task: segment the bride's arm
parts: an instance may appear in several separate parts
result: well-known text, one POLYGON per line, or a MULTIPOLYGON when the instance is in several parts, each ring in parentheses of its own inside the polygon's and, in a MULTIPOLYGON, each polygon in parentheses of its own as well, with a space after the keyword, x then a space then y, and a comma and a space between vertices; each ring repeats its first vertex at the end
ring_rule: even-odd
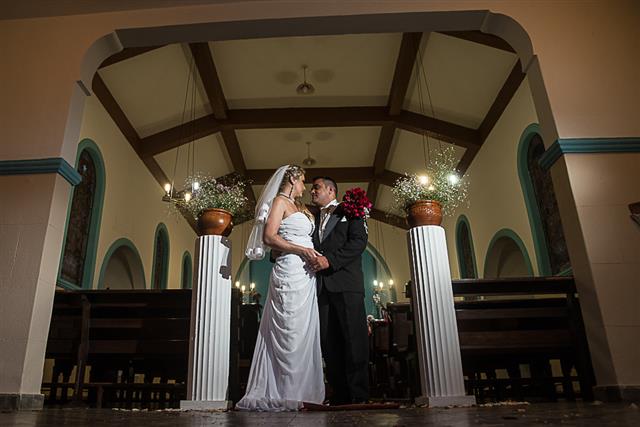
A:
POLYGON ((278 235, 278 231, 285 213, 285 209, 287 201, 280 197, 276 197, 273 202, 265 226, 263 237, 264 243, 273 249, 281 252, 297 254, 306 260, 313 259, 316 255, 314 248, 308 248, 291 243, 287 241, 278 235))

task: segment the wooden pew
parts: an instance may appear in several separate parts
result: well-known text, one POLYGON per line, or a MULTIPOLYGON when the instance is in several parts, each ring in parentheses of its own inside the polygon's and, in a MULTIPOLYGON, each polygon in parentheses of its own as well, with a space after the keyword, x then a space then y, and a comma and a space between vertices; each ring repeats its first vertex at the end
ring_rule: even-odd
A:
MULTIPOLYGON (((547 278, 524 278, 485 280, 465 279, 452 282, 463 366, 468 392, 476 394, 479 401, 490 399, 542 397, 553 401, 556 397, 556 386, 562 385, 564 398, 575 399, 573 381, 579 381, 581 397, 590 401, 593 397, 592 390, 595 381, 573 277, 551 277, 547 278), (563 374, 559 377, 553 377, 550 364, 552 360, 560 360, 563 374), (530 366, 531 374, 529 378, 521 378, 520 365, 530 366), (496 370, 508 371, 508 378, 497 378, 496 370), (578 376, 571 376, 572 367, 576 369, 578 376)), ((374 342, 388 336, 389 343, 374 345, 373 355, 390 358, 385 361, 389 374, 388 391, 384 397, 402 398, 407 396, 416 397, 419 393, 417 364, 406 363, 415 357, 415 338, 412 327, 406 327, 406 321, 413 322, 410 303, 388 304, 391 321, 387 326, 382 325, 374 330, 374 342), (395 313, 408 313, 394 322, 395 313), (409 339, 410 345, 404 344, 409 339)), ((372 360, 376 370, 380 371, 380 360, 372 360)))

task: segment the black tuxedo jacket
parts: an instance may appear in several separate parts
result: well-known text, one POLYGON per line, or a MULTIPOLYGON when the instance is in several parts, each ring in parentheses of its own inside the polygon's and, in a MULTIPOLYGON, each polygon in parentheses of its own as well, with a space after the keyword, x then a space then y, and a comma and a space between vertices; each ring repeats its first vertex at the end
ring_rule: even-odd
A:
POLYGON ((347 219, 344 214, 342 206, 338 205, 328 220, 324 233, 324 238, 321 242, 319 237, 320 215, 316 215, 316 225, 313 237, 314 248, 328 259, 330 267, 317 273, 318 287, 319 292, 324 287, 331 292, 353 292, 364 293, 364 281, 362 269, 362 254, 366 248, 368 237, 364 218, 347 219))

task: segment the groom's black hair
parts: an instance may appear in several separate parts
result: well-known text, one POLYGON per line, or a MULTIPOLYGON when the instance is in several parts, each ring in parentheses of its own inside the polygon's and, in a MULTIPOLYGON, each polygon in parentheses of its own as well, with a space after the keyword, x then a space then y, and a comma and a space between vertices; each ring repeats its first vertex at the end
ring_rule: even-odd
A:
POLYGON ((337 198, 338 191, 338 187, 337 184, 333 178, 326 176, 318 176, 313 178, 312 182, 314 182, 319 179, 323 180, 326 186, 329 186, 333 188, 337 198))

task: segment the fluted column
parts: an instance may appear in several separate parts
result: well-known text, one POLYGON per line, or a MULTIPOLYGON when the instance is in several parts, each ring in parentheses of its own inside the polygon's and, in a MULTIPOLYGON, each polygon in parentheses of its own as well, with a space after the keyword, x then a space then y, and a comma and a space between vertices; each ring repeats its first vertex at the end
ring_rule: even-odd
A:
POLYGON ((412 298, 417 339, 422 396, 415 401, 419 404, 427 404, 432 407, 456 405, 467 406, 475 404, 475 397, 465 395, 459 343, 445 234, 444 229, 439 226, 419 226, 411 229, 408 234, 408 240, 411 262, 412 286, 412 298))
POLYGON ((196 240, 196 267, 192 293, 191 322, 187 400, 181 401, 180 408, 200 410, 229 408, 229 403, 227 399, 228 389, 230 333, 231 277, 231 243, 227 238, 219 236, 202 236, 196 240))

